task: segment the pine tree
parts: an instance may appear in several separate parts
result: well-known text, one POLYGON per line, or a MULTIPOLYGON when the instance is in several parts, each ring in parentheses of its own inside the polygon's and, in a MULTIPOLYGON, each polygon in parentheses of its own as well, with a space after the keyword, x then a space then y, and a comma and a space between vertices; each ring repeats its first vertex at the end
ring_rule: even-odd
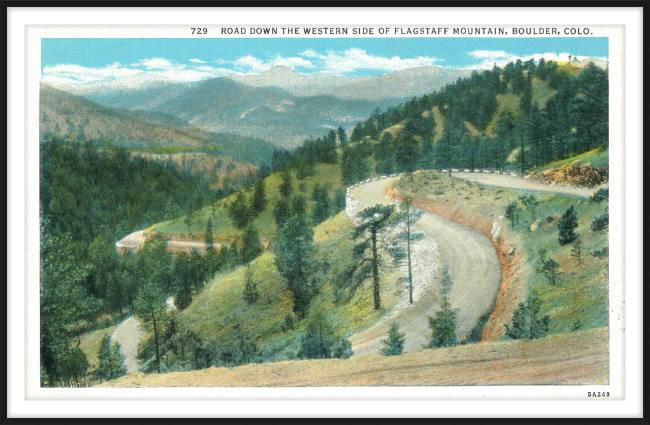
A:
POLYGON ((251 225, 249 225, 246 230, 242 237, 242 244, 240 254, 241 258, 244 263, 248 264, 254 259, 262 253, 263 249, 260 240, 259 234, 257 230, 251 225))
POLYGON ((430 339, 429 348, 444 347, 452 346, 457 344, 456 329, 456 312, 452 308, 446 296, 443 299, 440 310, 436 311, 435 317, 429 317, 429 327, 431 328, 432 332, 430 339))
POLYGON ((229 205, 228 209, 228 213, 231 220, 233 224, 236 228, 241 229, 245 228, 253 218, 250 210, 245 198, 244 192, 240 191, 237 195, 234 201, 229 205))
POLYGON ((343 149, 347 146, 348 142, 347 134, 346 134, 345 130, 341 127, 340 126, 337 130, 337 136, 340 147, 343 149))
POLYGON ((293 185, 290 170, 284 170, 281 175, 282 182, 279 187, 280 194, 285 198, 289 197, 293 191, 293 185))
POLYGON ((580 239, 577 239, 573 244, 571 251, 571 256, 577 259, 578 263, 581 264, 582 258, 582 245, 580 239))
POLYGON ((415 170, 419 160, 418 143, 411 135, 407 135, 407 136, 398 141, 396 152, 396 162, 399 171, 407 172, 411 181, 413 180, 413 171, 415 170))
POLYGON ((98 354, 99 364, 94 373, 97 378, 102 382, 117 378, 126 374, 127 370, 124 364, 124 358, 121 352, 120 346, 118 343, 110 344, 110 334, 106 334, 102 340, 99 352, 98 354))
POLYGON ((299 195, 297 195, 292 198, 291 211, 291 215, 293 216, 298 215, 302 215, 306 213, 306 202, 304 197, 299 195))
POLYGON ((278 231, 281 229, 291 216, 291 208, 289 202, 289 200, 285 198, 280 198, 277 202, 274 208, 274 217, 278 231))
POLYGON ((518 221, 519 209, 517 202, 513 202, 509 204, 508 204, 505 211, 505 218, 511 221, 511 227, 514 227, 516 221, 517 223, 518 221))
POLYGON ((520 104, 522 110, 527 114, 529 113, 532 105, 533 93, 532 76, 530 72, 529 72, 524 88, 523 93, 521 97, 520 104))
POLYGON ((413 210, 412 204, 413 200, 411 196, 406 196, 400 207, 401 212, 394 216, 394 222, 404 224, 405 230, 394 237, 392 243, 398 247, 397 249, 392 248, 388 251, 394 256, 396 260, 400 260, 406 256, 408 273, 409 291, 409 302, 413 304, 413 280, 411 252, 412 242, 419 239, 424 238, 424 233, 413 232, 413 225, 422 215, 413 210), (403 254, 402 247, 400 242, 404 242, 406 246, 406 254, 403 254))
POLYGON ((327 186, 322 186, 318 183, 314 185, 312 195, 312 199, 315 203, 314 207, 312 211, 312 220, 314 224, 318 224, 326 220, 330 215, 330 200, 327 186))
POLYGON ((388 335, 388 339, 381 341, 385 346, 381 349, 381 353, 386 356, 393 356, 402 354, 404 346, 405 338, 405 334, 399 331, 399 325, 395 322, 393 322, 390 328, 388 335))
POLYGON ((396 219, 393 216, 395 209, 394 205, 385 206, 381 205, 378 205, 364 209, 356 215, 363 221, 360 225, 356 227, 353 235, 354 239, 363 238, 361 242, 356 244, 353 250, 353 265, 345 271, 346 278, 342 280, 343 284, 347 285, 347 289, 351 295, 361 286, 366 279, 372 277, 372 281, 374 305, 374 310, 379 310, 381 306, 379 268, 380 264, 379 247, 381 240, 379 233, 388 226, 395 223, 396 219))
POLYGON ((346 200, 345 195, 343 189, 339 188, 335 193, 334 204, 335 210, 334 212, 335 214, 339 212, 344 210, 346 205, 346 200))
POLYGON ((290 218, 279 232, 275 248, 275 264, 280 274, 285 278, 294 297, 293 311, 300 315, 304 315, 309 305, 313 291, 313 278, 312 273, 316 248, 313 241, 313 231, 307 224, 303 215, 297 215, 290 218))
POLYGON ((212 226, 212 222, 210 218, 208 218, 208 221, 206 225, 206 231, 205 236, 206 244, 208 248, 213 248, 213 239, 212 226))
POLYGON ((154 334, 154 339, 156 351, 156 364, 158 373, 160 373, 160 337, 164 332, 166 317, 166 305, 165 298, 158 284, 151 282, 147 282, 142 288, 135 304, 135 312, 138 317, 142 319, 146 327, 151 329, 154 334))
POLYGON ((541 249, 540 254, 540 259, 536 265, 536 269, 537 273, 542 273, 547 279, 551 285, 556 285, 558 278, 558 273, 559 263, 551 258, 546 258, 546 251, 541 249))
POLYGON ((248 268, 247 266, 245 274, 245 282, 243 294, 243 297, 247 304, 254 304, 259 300, 260 296, 257 286, 257 284, 252 277, 252 273, 249 266, 248 268))
POLYGON ((558 240, 561 245, 565 245, 570 243, 574 241, 577 237, 575 230, 578 226, 577 216, 574 209, 573 205, 571 205, 560 218, 558 221, 558 240))
POLYGON ((450 293, 453 286, 453 282, 450 275, 447 267, 445 267, 443 271, 442 282, 441 280, 442 289, 441 291, 444 297, 447 297, 449 293, 450 293))
POLYGON ((513 339, 535 339, 543 337, 548 333, 550 318, 548 315, 540 316, 541 306, 541 300, 536 296, 532 295, 523 303, 519 303, 519 308, 515 311, 510 326, 505 324, 506 330, 506 335, 513 339))
POLYGON ((265 182, 263 178, 259 178, 255 183, 253 196, 251 208, 257 216, 264 211, 268 202, 266 197, 265 190, 265 182))

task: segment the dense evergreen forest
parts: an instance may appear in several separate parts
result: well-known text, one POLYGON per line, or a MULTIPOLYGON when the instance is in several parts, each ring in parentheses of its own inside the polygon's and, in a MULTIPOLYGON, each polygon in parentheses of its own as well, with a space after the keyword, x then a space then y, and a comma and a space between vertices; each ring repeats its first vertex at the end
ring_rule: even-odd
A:
POLYGON ((44 385, 78 385, 85 375, 84 365, 85 358, 75 337, 94 323, 100 315, 120 313, 125 309, 132 309, 138 293, 138 282, 151 276, 151 260, 147 256, 119 255, 115 249, 115 241, 133 231, 141 229, 158 221, 196 209, 224 194, 211 190, 202 178, 179 172, 174 165, 130 157, 128 152, 118 149, 99 152, 90 141, 81 145, 56 138, 41 144, 41 212, 42 226, 41 357, 44 385))
MULTIPOLYGON (((178 308, 185 308, 219 268, 247 264, 262 251, 257 231, 244 223, 236 227, 247 230, 240 249, 237 242, 219 251, 210 246, 206 253, 169 255, 162 240, 151 240, 136 254, 120 255, 115 252, 115 240, 135 230, 200 209, 226 194, 211 190, 201 178, 180 172, 172 165, 131 157, 121 149, 98 151, 92 143, 76 144, 53 138, 41 145, 42 282, 41 303, 41 364, 43 386, 83 385, 89 366, 76 338, 103 314, 112 315, 130 311, 143 318, 148 327, 152 321, 156 341, 148 341, 143 350, 144 370, 160 369, 159 331, 170 350, 194 346, 195 368, 205 367, 212 363, 199 361, 207 347, 194 335, 181 332, 172 321, 156 330, 156 320, 164 311, 164 297, 174 295, 178 308)), ((250 208, 244 201, 231 205, 233 220, 244 219, 267 207, 262 179, 272 172, 294 168, 298 179, 313 176, 315 163, 340 163, 343 183, 352 184, 371 175, 436 168, 508 168, 526 172, 541 165, 608 144, 608 73, 592 64, 583 68, 542 61, 518 62, 471 75, 432 93, 375 113, 354 127, 349 138, 342 127, 321 137, 308 140, 293 152, 276 150, 270 166, 262 165, 250 208), (543 102, 535 94, 534 85, 542 85, 548 93, 543 102), (516 103, 502 108, 505 97, 516 103)), ((304 204, 289 204, 290 178, 283 178, 283 209, 276 206, 275 216, 279 228, 290 222, 308 234, 311 226, 325 220, 331 213, 330 206, 316 211, 308 222, 304 216, 304 204)), ((255 357, 255 347, 243 340, 222 353, 221 365, 244 364, 255 357)), ((319 187, 312 196, 319 206, 333 203, 319 187)), ((343 193, 335 200, 337 212, 344 207, 343 193)), ((208 222, 205 239, 211 240, 214 230, 208 222)), ((254 304, 255 289, 250 287, 246 295, 254 304)))
POLYGON ((571 64, 559 65, 555 62, 542 59, 537 63, 533 61, 508 63, 505 67, 478 72, 445 87, 437 92, 422 96, 383 111, 376 110, 368 119, 354 126, 349 141, 342 127, 314 140, 308 140, 292 153, 275 151, 271 167, 276 171, 291 163, 299 165, 316 161, 332 161, 338 142, 342 151, 342 165, 345 183, 350 184, 368 176, 372 171, 368 158, 375 158, 375 171, 380 174, 435 168, 475 168, 514 169, 524 173, 535 167, 587 151, 595 147, 608 145, 608 72, 590 63, 582 69, 571 64), (436 137, 435 111, 441 115, 443 125, 440 136, 436 137), (534 85, 547 92, 547 96, 535 95, 534 85), (397 126, 397 131, 389 131, 397 126))

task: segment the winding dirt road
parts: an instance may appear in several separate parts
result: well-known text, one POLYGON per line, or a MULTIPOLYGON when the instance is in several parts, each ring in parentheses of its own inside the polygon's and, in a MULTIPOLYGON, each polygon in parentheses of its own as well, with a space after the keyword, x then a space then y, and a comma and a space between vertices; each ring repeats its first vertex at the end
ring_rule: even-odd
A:
POLYGON ((137 358, 137 350, 140 339, 146 335, 146 331, 142 328, 138 319, 134 316, 130 316, 130 317, 118 325, 118 326, 111 336, 111 344, 118 343, 120 344, 121 352, 125 359, 124 363, 128 373, 137 372, 139 368, 139 361, 137 358))
MULTIPOLYGON (((140 341, 147 333, 142 327, 140 322, 135 316, 131 316, 119 324, 111 336, 111 344, 120 343, 121 352, 125 359, 124 363, 128 373, 139 371, 140 361, 137 359, 138 345, 140 341)), ((171 296, 166 299, 166 311, 170 312, 177 309, 174 301, 174 297, 171 296)))
POLYGON ((541 191, 558 193, 584 197, 590 197, 596 192, 597 188, 580 187, 561 184, 552 184, 546 183, 537 179, 527 178, 522 178, 516 175, 495 173, 475 172, 458 172, 452 171, 452 177, 458 178, 475 182, 481 184, 516 189, 520 189, 541 191))
MULTIPOLYGON (((396 321, 400 326, 400 330, 406 334, 404 352, 420 351, 428 342, 430 332, 428 319, 439 307, 441 285, 435 279, 437 267, 447 267, 454 283, 448 297, 453 308, 457 310, 457 336, 459 340, 465 339, 483 314, 489 311, 497 295, 501 280, 501 269, 497 254, 491 242, 482 234, 468 227, 422 210, 422 215, 416 224, 419 231, 425 233, 425 238, 417 243, 423 247, 414 249, 413 262, 414 290, 420 289, 412 305, 408 303, 408 291, 404 291, 403 299, 388 312, 383 320, 375 325, 350 337, 355 355, 377 354, 382 347, 382 340, 386 338, 391 322, 396 321)), ((354 222, 356 213, 368 206, 376 204, 393 204, 397 202, 386 195, 385 190, 396 178, 381 178, 356 185, 348 190, 348 204, 346 211, 354 222)))

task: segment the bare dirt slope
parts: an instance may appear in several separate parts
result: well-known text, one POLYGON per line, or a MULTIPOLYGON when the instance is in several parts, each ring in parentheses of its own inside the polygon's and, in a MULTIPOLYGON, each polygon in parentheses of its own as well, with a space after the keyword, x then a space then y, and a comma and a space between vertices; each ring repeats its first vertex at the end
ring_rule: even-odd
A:
POLYGON ((548 184, 538 179, 524 178, 507 174, 503 174, 479 172, 452 172, 452 177, 473 181, 477 183, 515 189, 524 189, 542 191, 567 194, 584 197, 590 197, 595 193, 596 189, 592 188, 558 184, 548 184))
POLYGON ((102 384, 106 387, 140 387, 275 386, 392 386, 509 385, 608 384, 608 328, 601 328, 565 334, 552 335, 538 340, 503 341, 473 344, 442 349, 432 349, 390 357, 380 355, 353 357, 347 360, 310 360, 248 365, 234 368, 212 368, 199 371, 148 375, 136 373, 102 384))
MULTIPOLYGON (((171 252, 185 252, 190 253, 193 249, 203 253, 206 249, 206 242, 188 239, 182 239, 174 237, 167 241, 167 250, 171 252)), ((120 252, 132 251, 136 252, 141 249, 147 239, 147 236, 144 230, 131 233, 116 243, 116 249, 120 252)), ((222 244, 214 243, 212 244, 216 248, 222 244)))
MULTIPOLYGON (((423 210, 416 229, 425 234, 425 239, 418 242, 419 247, 413 253, 414 288, 418 291, 414 304, 408 304, 408 291, 404 291, 405 302, 399 302, 382 321, 350 338, 355 355, 377 354, 382 346, 381 341, 386 338, 391 322, 396 321, 400 326, 400 330, 406 334, 405 352, 421 350, 426 346, 430 332, 428 319, 440 306, 440 285, 436 278, 438 266, 447 267, 454 283, 449 296, 450 303, 457 312, 457 336, 459 340, 466 338, 481 316, 490 310, 495 300, 501 281, 500 263, 493 245, 483 234, 468 227, 423 210)), ((393 204, 397 202, 386 195, 385 190, 393 182, 394 178, 381 178, 357 185, 349 190, 347 213, 353 217, 355 213, 368 206, 376 204, 393 204)))

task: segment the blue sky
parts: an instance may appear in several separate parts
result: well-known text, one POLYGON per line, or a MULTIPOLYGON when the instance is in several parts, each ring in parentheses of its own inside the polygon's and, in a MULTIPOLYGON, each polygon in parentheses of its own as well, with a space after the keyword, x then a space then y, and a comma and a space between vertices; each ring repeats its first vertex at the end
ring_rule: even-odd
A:
POLYGON ((42 39, 42 79, 49 82, 79 85, 125 77, 145 71, 155 73, 179 81, 189 82, 233 74, 252 74, 262 72, 274 66, 283 65, 304 73, 332 73, 344 75, 377 75, 416 66, 433 65, 454 68, 489 68, 495 63, 501 65, 516 59, 541 58, 563 60, 568 56, 608 58, 608 38, 476 38, 416 37, 410 38, 285 38, 121 39, 42 39))

